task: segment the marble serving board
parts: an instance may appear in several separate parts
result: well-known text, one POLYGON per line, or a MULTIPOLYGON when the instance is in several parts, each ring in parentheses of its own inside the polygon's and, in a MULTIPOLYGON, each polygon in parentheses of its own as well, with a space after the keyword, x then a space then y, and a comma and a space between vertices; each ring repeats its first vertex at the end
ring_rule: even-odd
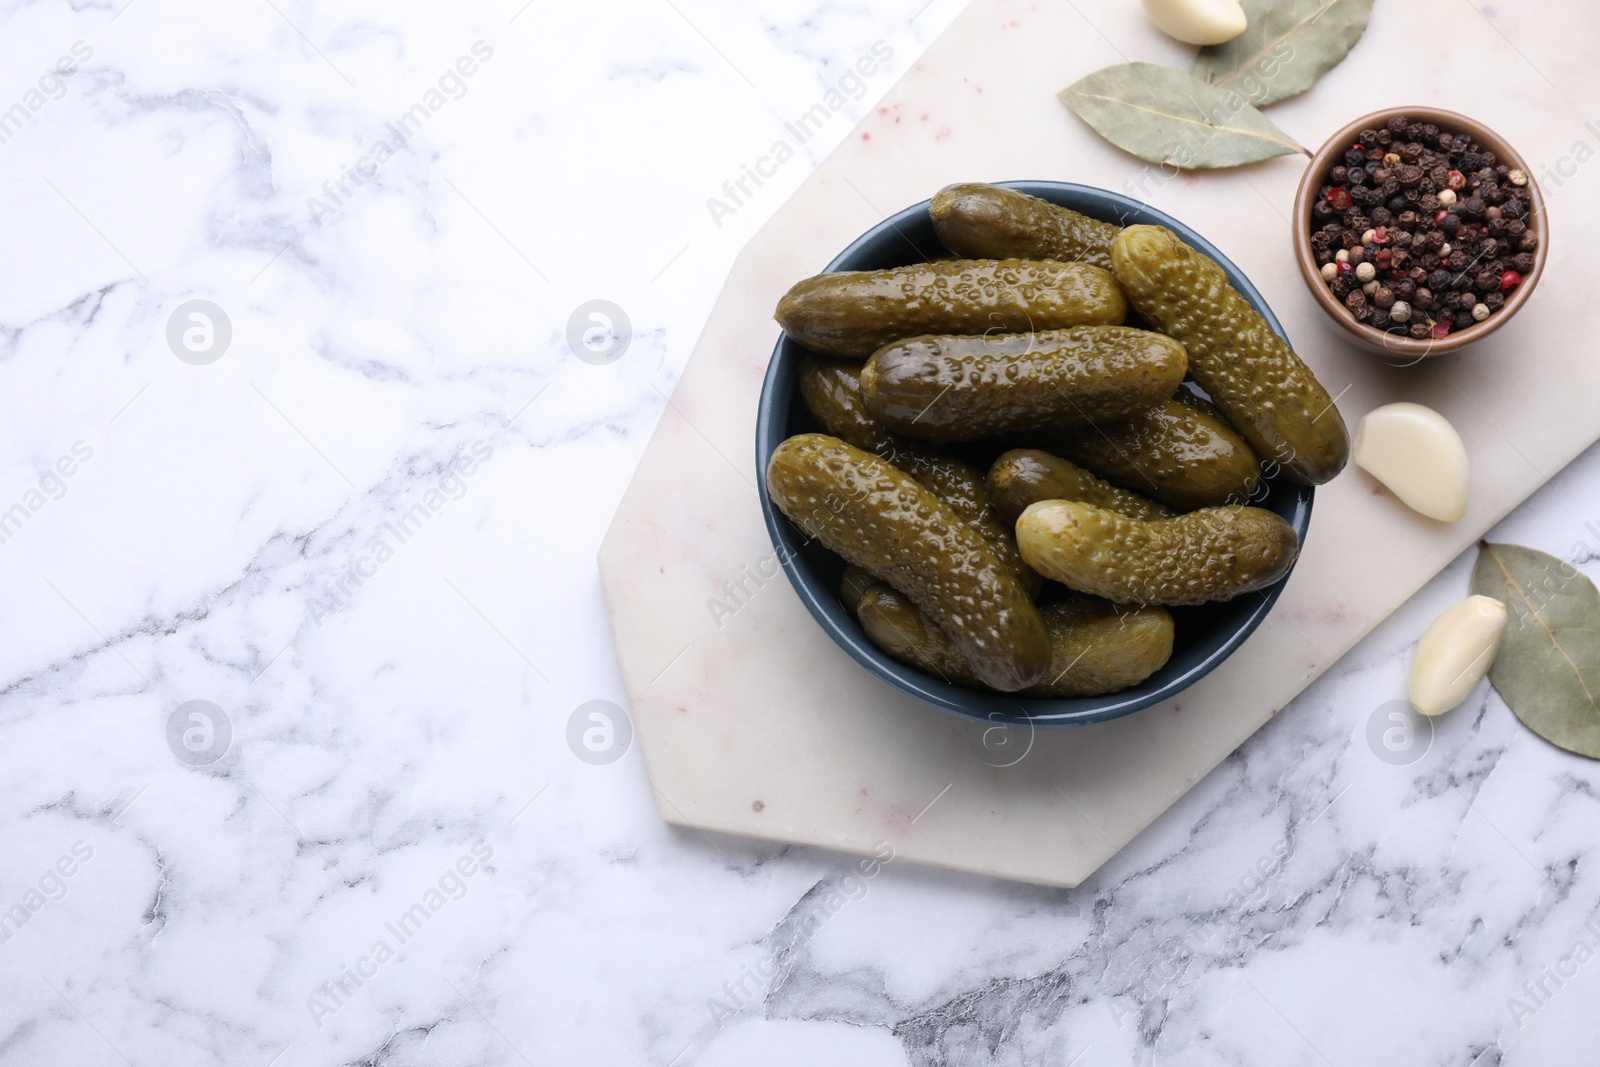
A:
MULTIPOLYGON (((897 859, 1057 886, 1078 885, 1493 524, 1600 435, 1600 361, 1575 327, 1594 322, 1587 271, 1575 270, 1569 250, 1600 247, 1600 213, 1567 208, 1593 174, 1546 191, 1556 237, 1543 284, 1518 319, 1460 358, 1396 367, 1344 344, 1304 290, 1292 260, 1287 213, 1305 160, 1295 156, 1240 170, 1170 178, 1103 143, 1055 100, 1056 91, 1093 69, 1132 58, 1187 65, 1193 53, 1158 36, 1132 1, 1093 6, 977 0, 747 246, 735 265, 600 551, 601 573, 636 727, 663 816, 673 824, 864 854, 891 847, 897 859), (757 504, 753 430, 761 379, 778 333, 770 314, 780 295, 875 223, 955 180, 1064 179, 1127 192, 1179 216, 1215 242, 1256 282, 1351 424, 1378 404, 1405 399, 1439 408, 1461 430, 1474 466, 1469 514, 1452 526, 1417 518, 1356 468, 1319 490, 1302 559, 1272 616, 1230 660, 1174 701, 1108 724, 1015 737, 997 754, 974 727, 899 695, 858 666, 815 625, 779 570, 757 504)), ((1494 94, 1474 94, 1473 113, 1509 136, 1534 166, 1561 158, 1585 135, 1584 118, 1550 82, 1584 83, 1582 50, 1565 43, 1555 5, 1521 6, 1503 26, 1456 0, 1380 4, 1365 42, 1310 94, 1271 109, 1274 121, 1313 148, 1352 116, 1395 103, 1455 104, 1441 87, 1485 69, 1497 71, 1494 94), (1447 22, 1460 37, 1458 50, 1409 51, 1406 64, 1391 63, 1381 40, 1428 41, 1447 22)))

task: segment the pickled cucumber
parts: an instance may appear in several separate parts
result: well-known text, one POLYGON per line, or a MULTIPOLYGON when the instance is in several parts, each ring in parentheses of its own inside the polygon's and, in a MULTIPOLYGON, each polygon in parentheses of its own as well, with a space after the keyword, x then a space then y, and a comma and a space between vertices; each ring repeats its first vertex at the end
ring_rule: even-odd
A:
MULTIPOLYGON (((1161 668, 1170 657, 1174 636, 1173 618, 1164 608, 1118 609, 1099 599, 1049 605, 1042 610, 1051 641, 1051 664, 1043 680, 1019 692, 1021 696, 1056 699, 1105 695, 1136 685, 1161 668)), ((949 637, 928 621, 909 599, 882 583, 872 586, 859 602, 859 621, 871 640, 894 659, 951 683, 977 689, 982 684, 949 637)))
POLYGON ((1039 593, 1043 580, 1025 564, 1016 548, 1011 520, 1003 520, 991 505, 983 474, 975 467, 932 446, 891 435, 867 413, 862 403, 860 381, 863 365, 813 356, 803 361, 799 372, 801 395, 806 408, 828 433, 888 461, 920 482, 976 528, 1031 597, 1039 593))
POLYGON ((1171 400, 1127 419, 1066 432, 1030 435, 1045 449, 1065 457, 1116 484, 1182 510, 1248 502, 1256 492, 1261 477, 1259 461, 1245 440, 1205 401, 1182 389, 1171 400))
POLYGON ((787 439, 773 453, 765 475, 772 502, 799 528, 837 554, 905 593, 954 643, 984 684, 1011 693, 1041 680, 1050 663, 1050 641, 1041 615, 1021 586, 978 533, 964 519, 913 478, 877 457, 826 434, 804 434, 787 439))
POLYGON ((1081 262, 1111 269, 1111 246, 1121 227, 1096 220, 1030 195, 1004 187, 979 183, 949 185, 932 198, 929 213, 940 241, 956 255, 978 258, 1018 258, 1081 262))
POLYGON ((880 583, 861 567, 851 564, 843 571, 840 581, 840 598, 845 608, 852 616, 856 616, 859 605, 869 590, 880 583))
POLYGON ((870 415, 895 433, 938 442, 971 441, 1046 427, 1063 428, 1122 418, 1162 403, 1179 387, 1188 366, 1183 347, 1163 335, 1119 326, 1086 326, 1059 330, 985 336, 924 336, 893 343, 878 350, 866 363, 860 376, 862 399, 870 415))
POLYGON ((926 334, 975 334, 1053 329, 1076 325, 1121 324, 1128 304, 1107 270, 1084 264, 1013 259, 1009 260, 961 260, 916 264, 884 270, 822 274, 799 282, 780 300, 775 316, 787 336, 810 351, 863 360, 888 342, 926 334))
POLYGON ((1222 601, 1275 584, 1287 573, 1299 553, 1298 539, 1292 527, 1273 511, 1237 505, 1199 510, 1171 519, 1146 522, 1080 502, 1048 501, 1030 505, 1017 521, 1017 538, 1023 556, 1036 571, 1075 590, 1127 604, 1188 605, 1222 601))
POLYGON ((1350 442, 1347 428, 1332 398, 1291 348, 1228 282, 1223 268, 1160 226, 1134 226, 1123 231, 1112 245, 1113 270, 1134 307, 1151 325, 1181 342, 1189 352, 1192 378, 1207 392, 1263 459, 1274 461, 1288 479, 1306 485, 1322 484, 1337 475, 1349 460, 1350 442))
POLYGON ((1020 449, 1005 453, 997 459, 988 472, 986 483, 991 503, 1003 520, 1012 525, 1028 506, 1042 500, 1077 500, 1146 521, 1173 517, 1177 512, 1166 506, 1135 493, 1114 486, 1074 463, 1040 450, 1020 449))

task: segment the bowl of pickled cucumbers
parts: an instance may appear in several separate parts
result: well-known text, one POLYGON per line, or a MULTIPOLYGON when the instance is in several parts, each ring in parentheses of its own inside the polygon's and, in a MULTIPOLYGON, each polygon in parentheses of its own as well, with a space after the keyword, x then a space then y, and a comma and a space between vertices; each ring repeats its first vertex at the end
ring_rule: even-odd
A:
POLYGON ((947 712, 990 724, 1082 726, 1170 701, 1232 654, 1265 618, 1290 575, 1309 525, 1315 486, 1336 476, 1349 459, 1350 437, 1333 399, 1294 351, 1270 308, 1244 275, 1202 236, 1160 210, 1108 191, 1058 181, 952 184, 868 231, 814 277, 797 280, 774 311, 782 330, 762 390, 756 430, 760 501, 778 560, 809 612, 843 650, 894 689, 947 712))

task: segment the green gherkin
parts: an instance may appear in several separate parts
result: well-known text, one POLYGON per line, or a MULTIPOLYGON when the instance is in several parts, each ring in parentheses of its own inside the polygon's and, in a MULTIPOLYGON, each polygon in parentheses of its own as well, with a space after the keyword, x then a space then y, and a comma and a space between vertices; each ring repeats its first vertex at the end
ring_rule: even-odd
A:
POLYGON ((1029 505, 1044 500, 1077 500, 1146 521, 1173 517, 1177 512, 1164 505, 1113 485, 1074 463, 1041 450, 1019 449, 1002 454, 991 466, 986 481, 991 501, 1004 520, 1014 526, 1016 520, 1029 505))
POLYGON ((1120 326, 1085 326, 1058 330, 986 336, 922 336, 886 345, 869 358, 861 374, 862 399, 870 415, 895 433, 938 442, 970 441, 1043 428, 1064 428, 1123 418, 1164 402, 1180 386, 1187 368, 1187 358, 1180 344, 1159 334, 1120 326))
POLYGON ((1089 469, 1117 485, 1154 498, 1182 511, 1250 501, 1262 477, 1257 457, 1246 442, 1211 405, 1185 390, 1180 390, 1164 404, 1120 421, 1069 431, 1031 435, 1043 447, 1089 469))
POLYGON ((857 615, 858 607, 865 595, 874 587, 880 584, 872 575, 859 566, 852 564, 846 566, 840 578, 840 597, 844 607, 853 617, 857 615))
POLYGON ((970 523, 978 531, 1032 597, 1040 593, 1042 579, 1021 560, 1009 519, 1003 521, 990 502, 983 474, 971 464, 934 447, 892 435, 868 414, 861 399, 861 364, 812 356, 803 361, 799 372, 801 396, 806 408, 828 433, 856 447, 879 456, 916 479, 970 523))
POLYGON ((977 334, 1052 329, 1077 325, 1120 324, 1126 316, 1127 301, 1107 270, 1084 264, 1012 259, 1008 260, 957 260, 915 264, 886 270, 838 272, 815 276, 796 283, 780 301, 775 316, 786 335, 810 351, 863 360, 888 342, 926 334, 977 334))
POLYGON ((1049 637, 1038 608, 984 540, 962 517, 910 476, 880 458, 825 434, 803 434, 786 440, 773 453, 765 475, 772 502, 802 531, 845 559, 905 593, 955 643, 983 683, 1008 693, 1040 681, 1050 663, 1049 637))
POLYGON ((1112 246, 1113 270, 1134 308, 1154 327, 1180 341, 1189 353, 1191 374, 1262 457, 1275 463, 1291 481, 1309 485, 1321 484, 1335 477, 1349 461, 1350 441, 1347 428, 1331 397, 1290 347, 1229 283, 1223 268, 1160 226, 1132 226, 1122 232, 1112 246))
MULTIPOLYGON (((1164 608, 1120 609, 1099 599, 1049 605, 1041 610, 1050 636, 1051 662, 1043 680, 1018 692, 1023 697, 1055 699, 1095 696, 1118 692, 1143 681, 1168 662, 1174 642, 1174 620, 1164 608)), ((858 617, 869 638, 890 656, 928 674, 968 688, 982 688, 981 681, 949 637, 928 621, 909 599, 888 585, 876 584, 859 601, 858 617)))
POLYGON ((1190 605, 1222 601, 1275 584, 1288 572, 1300 551, 1295 529, 1275 513, 1261 508, 1234 506, 1203 509, 1170 519, 1146 522, 1080 502, 1048 501, 1031 505, 1017 521, 1017 538, 1023 556, 1036 571, 1077 591, 1129 604, 1190 605))
POLYGON ((1034 196, 1000 186, 978 183, 948 185, 932 198, 929 213, 940 241, 956 255, 977 258, 1043 259, 1086 263, 1108 269, 1112 268, 1111 247, 1121 227, 1088 217, 1034 196))

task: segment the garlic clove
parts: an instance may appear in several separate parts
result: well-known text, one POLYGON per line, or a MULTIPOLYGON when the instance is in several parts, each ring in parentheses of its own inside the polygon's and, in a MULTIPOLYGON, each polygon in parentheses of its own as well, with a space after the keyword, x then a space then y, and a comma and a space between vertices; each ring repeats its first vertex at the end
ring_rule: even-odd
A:
POLYGON ((1465 447, 1455 428, 1440 413, 1419 404, 1401 402, 1387 405, 1369 412, 1359 423, 1353 449, 1353 461, 1392 491, 1405 504, 1427 517, 1446 522, 1458 521, 1465 514, 1469 488, 1469 465, 1465 447))
POLYGON ((1143 0, 1145 10, 1150 19, 1160 30, 1182 42, 1201 46, 1221 44, 1241 34, 1247 26, 1247 19, 1239 0, 1143 0))
POLYGON ((1439 715, 1459 705, 1487 674, 1501 646, 1507 622, 1507 610, 1503 603, 1491 597, 1475 595, 1453 605, 1436 619, 1419 641, 1412 660, 1409 688, 1410 701, 1419 713, 1430 716, 1439 715))

